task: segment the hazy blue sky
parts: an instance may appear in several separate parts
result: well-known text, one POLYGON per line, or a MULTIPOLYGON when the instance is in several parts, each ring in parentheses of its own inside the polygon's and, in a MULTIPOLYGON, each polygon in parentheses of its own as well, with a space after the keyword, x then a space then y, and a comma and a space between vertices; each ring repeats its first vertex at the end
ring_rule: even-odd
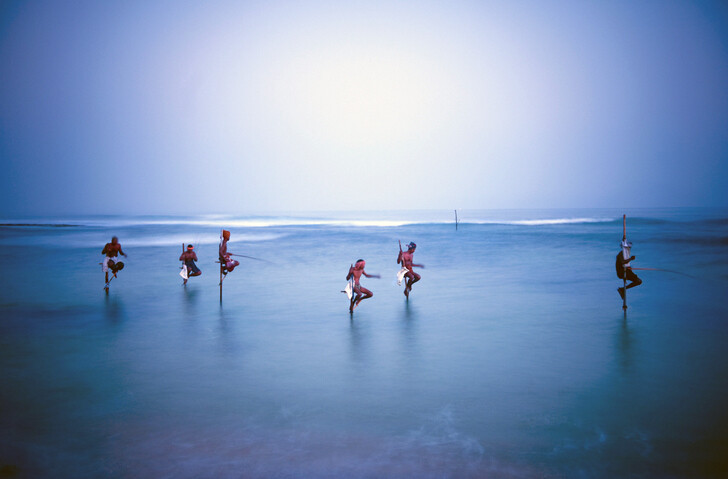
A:
POLYGON ((247 213, 265 210, 556 207, 728 206, 728 3, 675 1, 474 2, 454 1, 357 2, 49 1, 18 2, 0 1, 0 146, 2 215, 85 213, 247 213))

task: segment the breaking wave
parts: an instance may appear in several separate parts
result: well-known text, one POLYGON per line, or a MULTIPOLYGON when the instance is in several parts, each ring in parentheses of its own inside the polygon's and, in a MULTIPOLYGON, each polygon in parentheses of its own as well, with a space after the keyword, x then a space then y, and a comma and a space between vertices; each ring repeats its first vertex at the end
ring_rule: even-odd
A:
POLYGON ((571 224, 602 223, 612 223, 618 220, 611 218, 555 218, 553 219, 530 219, 508 220, 480 220, 464 221, 460 224, 494 224, 507 225, 530 226, 556 225, 571 224))
MULTIPOLYGON (((120 228, 168 226, 226 229, 243 228, 328 227, 373 227, 390 228, 419 225, 453 225, 455 220, 438 214, 424 215, 414 212, 409 217, 406 213, 387 216, 385 211, 381 217, 362 218, 354 214, 350 217, 341 217, 251 216, 208 215, 185 217, 87 217, 65 218, 44 218, 1 221, 0 227, 9 229, 86 227, 91 228, 120 228)), ((471 214, 463 214, 459 221, 460 225, 550 226, 586 224, 617 224, 622 222, 621 216, 557 216, 549 217, 541 213, 530 217, 527 213, 520 217, 512 214, 496 214, 492 216, 485 212, 471 214)), ((724 226, 728 224, 728 218, 686 218, 682 219, 639 216, 627 217, 629 225, 656 225, 672 223, 687 223, 711 226, 724 226)))

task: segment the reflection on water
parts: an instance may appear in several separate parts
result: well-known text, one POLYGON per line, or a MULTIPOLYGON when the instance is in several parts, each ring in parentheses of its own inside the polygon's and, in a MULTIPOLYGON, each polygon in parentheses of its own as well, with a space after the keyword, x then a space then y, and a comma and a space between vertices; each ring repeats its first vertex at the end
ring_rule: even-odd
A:
POLYGON ((191 317, 197 313, 197 307, 199 300, 199 296, 200 292, 199 287, 188 285, 183 288, 183 303, 184 311, 187 317, 191 317))
POLYGON ((239 348, 239 342, 233 327, 234 317, 220 304, 219 308, 216 334, 216 338, 220 351, 225 355, 235 355, 239 348))
POLYGON ((118 323, 126 319, 123 305, 122 301, 116 296, 108 295, 104 295, 104 301, 105 305, 104 312, 106 320, 112 323, 118 323))
POLYGON ((349 333, 350 339, 349 343, 350 357, 352 363, 357 366, 365 364, 369 355, 367 349, 368 346, 366 337, 368 332, 369 326, 364 320, 358 320, 352 315, 349 322, 349 333))
POLYGON ((411 355, 413 359, 417 358, 419 353, 417 337, 419 325, 417 319, 418 316, 416 308, 410 301, 405 301, 402 310, 401 319, 399 322, 401 332, 402 344, 402 349, 406 357, 411 355))
POLYGON ((621 327, 618 328, 618 339, 617 343, 618 361, 621 375, 625 378, 629 376, 633 367, 633 341, 632 332, 628 321, 625 317, 621 322, 621 327))

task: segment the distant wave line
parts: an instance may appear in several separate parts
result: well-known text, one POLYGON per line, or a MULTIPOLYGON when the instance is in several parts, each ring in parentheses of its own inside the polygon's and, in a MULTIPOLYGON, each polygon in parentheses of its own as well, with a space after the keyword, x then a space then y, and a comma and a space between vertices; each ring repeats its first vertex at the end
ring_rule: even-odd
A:
MULTIPOLYGON (((428 220, 386 219, 349 219, 276 217, 268 218, 229 218, 151 219, 88 220, 75 223, 63 222, 53 223, 46 220, 36 223, 27 221, 0 223, 0 227, 78 227, 101 228, 129 228, 143 226, 183 226, 225 228, 254 228, 297 227, 369 227, 392 228, 407 226, 425 225, 444 226, 453 225, 454 221, 435 219, 428 220)), ((495 225, 518 226, 553 226, 564 225, 621 223, 621 218, 595 217, 528 218, 510 219, 465 218, 460 217, 458 225, 495 225)), ((662 224, 683 221, 645 217, 633 217, 629 219, 631 224, 662 224)), ((688 220, 684 223, 719 225, 728 224, 728 218, 688 220)))
POLYGON ((465 224, 469 223, 476 224, 492 224, 505 225, 528 226, 556 225, 569 224, 598 223, 609 223, 617 220, 613 218, 557 218, 553 219, 542 219, 520 220, 470 220, 460 221, 459 224, 465 224))
POLYGON ((75 224, 55 223, 0 223, 0 227, 77 227, 82 225, 75 224))
MULTIPOLYGON (((46 223, 0 224, 0 226, 48 226, 52 227, 65 226, 77 226, 119 228, 139 226, 189 226, 227 228, 259 228, 282 227, 312 226, 353 227, 396 227, 418 225, 450 225, 454 222, 435 220, 389 220, 377 219, 373 220, 363 219, 311 219, 281 218, 279 219, 238 219, 218 220, 143 220, 139 221, 125 220, 114 222, 91 222, 85 225, 52 224, 46 223)), ((506 225, 529 226, 615 222, 615 218, 554 218, 552 219, 525 219, 511 220, 489 219, 463 219, 459 220, 459 225, 506 225)))
MULTIPOLYGON (((247 219, 232 219, 227 221, 214 221, 202 220, 180 221, 173 220, 165 221, 152 221, 139 224, 152 225, 168 225, 213 226, 223 228, 259 228, 299 226, 365 227, 395 227, 419 225, 450 225, 454 222, 431 220, 366 220, 346 219, 342 220, 334 219, 273 219, 269 220, 247 219)), ((618 221, 614 218, 557 218, 553 219, 531 219, 511 220, 467 219, 458 221, 460 225, 472 224, 479 225, 507 225, 530 226, 591 223, 604 223, 618 221)))
MULTIPOLYGON (((163 247, 167 246, 179 248, 181 244, 206 245, 215 245, 219 244, 219 238, 215 235, 206 234, 202 236, 192 233, 187 235, 175 233, 170 235, 140 236, 121 236, 121 242, 124 248, 163 247)), ((31 246, 52 245, 74 248, 86 248, 95 245, 102 245, 105 240, 101 240, 87 234, 61 238, 53 236, 34 237, 30 239, 21 237, 0 238, 0 246, 31 246)), ((287 236, 287 234, 259 233, 250 234, 244 233, 235 233, 230 244, 274 241, 287 236)))

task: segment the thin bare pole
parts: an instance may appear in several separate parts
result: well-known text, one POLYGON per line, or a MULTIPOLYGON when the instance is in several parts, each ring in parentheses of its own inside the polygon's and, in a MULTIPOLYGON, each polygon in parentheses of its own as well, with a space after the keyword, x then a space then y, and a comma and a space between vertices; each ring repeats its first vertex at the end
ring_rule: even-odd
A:
MULTIPOLYGON (((623 293, 624 291, 623 300, 623 311, 625 311, 626 316, 627 305, 626 294, 627 280, 626 275, 627 277, 627 267, 625 262, 624 266, 623 281, 623 293)), ((623 242, 626 242, 626 213, 623 216, 623 242)), ((624 248, 623 250, 623 255, 624 257, 624 248)), ((623 257, 623 259, 628 259, 623 257)))
MULTIPOLYGON (((220 292, 220 304, 222 304, 223 298, 223 288, 224 264, 224 260, 219 251, 220 274, 220 281, 219 286, 220 292)), ((222 245, 222 231, 221 234, 221 243, 220 248, 222 245)))
POLYGON ((455 210, 455 221, 456 231, 458 228, 458 218, 457 211, 455 208, 454 212, 455 210))

